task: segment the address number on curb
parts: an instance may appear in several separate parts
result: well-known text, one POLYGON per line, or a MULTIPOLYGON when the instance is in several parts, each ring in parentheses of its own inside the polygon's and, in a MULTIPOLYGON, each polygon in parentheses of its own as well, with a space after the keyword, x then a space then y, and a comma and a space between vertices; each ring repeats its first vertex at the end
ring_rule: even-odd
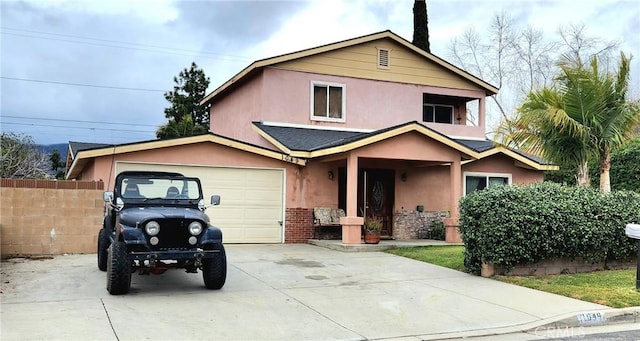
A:
POLYGON ((577 317, 578 321, 582 324, 589 324, 594 323, 605 322, 606 320, 604 313, 598 312, 588 312, 584 313, 581 313, 577 315, 577 317))

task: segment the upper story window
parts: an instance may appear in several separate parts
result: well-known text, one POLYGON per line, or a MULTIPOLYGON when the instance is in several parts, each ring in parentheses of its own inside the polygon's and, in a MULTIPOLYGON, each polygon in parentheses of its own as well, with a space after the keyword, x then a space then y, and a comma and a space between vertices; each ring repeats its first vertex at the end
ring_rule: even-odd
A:
POLYGON ((345 122, 345 97, 346 87, 344 84, 320 82, 311 82, 311 119, 314 120, 336 121, 345 122))
POLYGON ((484 173, 464 172, 464 179, 465 195, 477 190, 481 190, 489 187, 503 185, 507 185, 511 184, 511 174, 493 173, 484 173))
POLYGON ((424 103, 423 106, 423 122, 429 122, 451 124, 455 123, 454 122, 454 107, 451 105, 424 103))

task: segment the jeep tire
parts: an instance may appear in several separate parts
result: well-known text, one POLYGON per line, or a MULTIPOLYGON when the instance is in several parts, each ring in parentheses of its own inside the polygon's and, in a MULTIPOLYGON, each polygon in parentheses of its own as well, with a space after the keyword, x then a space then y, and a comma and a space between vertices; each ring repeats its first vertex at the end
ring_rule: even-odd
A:
POLYGON ((202 269, 204 282, 206 289, 220 289, 225 285, 227 269, 226 256, 224 247, 221 243, 216 245, 211 249, 220 251, 212 258, 207 258, 202 260, 202 269))
POLYGON ((110 242, 109 233, 106 228, 101 228, 98 235, 97 248, 97 258, 98 266, 99 270, 103 271, 107 271, 108 251, 110 242))
POLYGON ((126 243, 117 241, 111 244, 107 259, 107 290, 112 295, 126 294, 130 290, 131 276, 131 262, 127 254, 126 243))

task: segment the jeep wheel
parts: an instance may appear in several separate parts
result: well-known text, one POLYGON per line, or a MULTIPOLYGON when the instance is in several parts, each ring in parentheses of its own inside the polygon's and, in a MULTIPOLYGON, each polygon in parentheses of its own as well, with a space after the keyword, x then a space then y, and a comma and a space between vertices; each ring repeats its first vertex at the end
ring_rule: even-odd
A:
POLYGON ((110 294, 115 295, 125 294, 130 290, 131 276, 131 262, 128 257, 125 242, 115 242, 111 244, 108 254, 107 267, 107 289, 110 294))
POLYGON ((202 269, 204 282, 206 289, 219 289, 224 286, 226 279, 227 266, 225 250, 223 244, 218 244, 212 249, 220 251, 212 258, 203 259, 202 264, 202 269))
POLYGON ((107 229, 103 228, 99 231, 98 237, 97 248, 97 258, 98 266, 99 270, 103 271, 107 271, 108 251, 110 242, 109 233, 107 229))

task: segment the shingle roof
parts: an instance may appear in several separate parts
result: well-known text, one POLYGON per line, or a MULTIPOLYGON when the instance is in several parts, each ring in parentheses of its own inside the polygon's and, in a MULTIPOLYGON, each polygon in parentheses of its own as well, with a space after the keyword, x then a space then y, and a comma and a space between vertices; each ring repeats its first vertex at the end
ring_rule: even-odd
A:
POLYGON ((267 125, 260 122, 253 122, 254 125, 279 142, 287 148, 291 150, 308 152, 330 147, 342 145, 357 139, 368 136, 372 133, 368 133, 348 131, 316 129, 293 127, 267 125))
POLYGON ((72 155, 75 157, 79 151, 94 149, 108 147, 114 145, 110 144, 91 143, 79 142, 69 141, 69 146, 71 150, 72 155))
POLYGON ((457 139, 453 139, 457 142, 475 151, 480 153, 491 149, 495 147, 493 141, 489 140, 475 140, 457 139))
MULTIPOLYGON (((274 125, 265 124, 261 122, 253 122, 254 125, 280 143, 289 150, 294 151, 310 152, 343 145, 401 127, 410 124, 421 124, 417 122, 414 121, 370 132, 360 132, 340 130, 327 130, 323 129, 274 125)), ((478 153, 482 153, 498 147, 492 140, 486 140, 452 139, 451 140, 478 153)), ((543 166, 552 164, 536 156, 518 150, 510 149, 512 151, 543 166)), ((433 131, 431 128, 425 127, 426 128, 433 131)))

